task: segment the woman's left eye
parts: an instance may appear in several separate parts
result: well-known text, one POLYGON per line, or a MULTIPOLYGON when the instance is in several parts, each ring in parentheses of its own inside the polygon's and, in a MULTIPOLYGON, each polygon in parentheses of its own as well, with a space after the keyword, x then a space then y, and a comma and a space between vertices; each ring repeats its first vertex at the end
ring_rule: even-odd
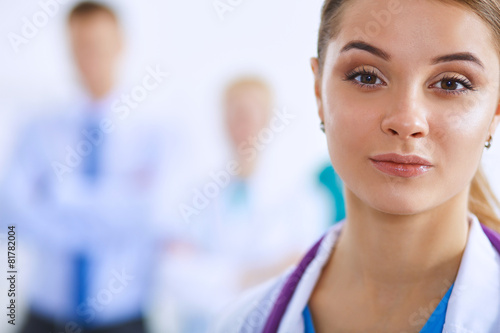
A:
POLYGON ((432 86, 441 90, 444 90, 446 94, 459 94, 468 92, 470 90, 474 90, 474 88, 468 80, 459 78, 444 78, 432 86))
POLYGON ((449 80, 443 80, 439 82, 438 81, 438 85, 440 82, 440 88, 447 90, 456 90, 461 87, 464 88, 466 88, 460 83, 455 81, 449 80))

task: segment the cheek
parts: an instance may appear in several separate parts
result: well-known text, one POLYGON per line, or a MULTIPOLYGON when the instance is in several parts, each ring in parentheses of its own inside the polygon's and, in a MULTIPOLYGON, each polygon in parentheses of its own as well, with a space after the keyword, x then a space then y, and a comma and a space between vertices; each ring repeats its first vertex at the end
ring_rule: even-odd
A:
POLYGON ((338 96, 328 96, 325 102, 325 125, 328 134, 327 137, 329 150, 334 166, 338 163, 346 164, 357 163, 363 158, 367 157, 369 143, 381 134, 380 123, 380 116, 381 112, 375 108, 373 103, 362 101, 342 94, 342 97, 338 96))
POLYGON ((472 178, 480 160, 484 148, 485 138, 489 125, 489 117, 488 106, 485 102, 471 106, 468 110, 452 109, 448 112, 442 112, 442 110, 435 110, 433 111, 436 116, 432 117, 429 124, 431 132, 427 141, 428 153, 435 159, 440 171, 444 172, 443 177, 448 179, 462 177, 472 178))

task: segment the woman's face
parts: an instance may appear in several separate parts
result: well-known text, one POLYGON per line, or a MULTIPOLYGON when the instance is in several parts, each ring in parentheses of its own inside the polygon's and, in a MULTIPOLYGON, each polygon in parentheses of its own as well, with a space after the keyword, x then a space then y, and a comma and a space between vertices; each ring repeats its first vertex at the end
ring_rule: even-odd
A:
POLYGON ((313 59, 312 64, 316 77, 316 91, 321 119, 325 122, 329 151, 334 167, 344 181, 347 188, 365 203, 377 210, 393 214, 416 214, 440 205, 466 189, 475 174, 481 158, 485 143, 494 131, 499 118, 499 58, 489 26, 467 8, 440 1, 353 0, 344 12, 338 37, 330 42, 326 52, 322 75, 319 73, 317 60, 313 59), (427 161, 398 159, 399 155, 415 155, 427 161), (350 44, 355 41, 363 43, 350 44))

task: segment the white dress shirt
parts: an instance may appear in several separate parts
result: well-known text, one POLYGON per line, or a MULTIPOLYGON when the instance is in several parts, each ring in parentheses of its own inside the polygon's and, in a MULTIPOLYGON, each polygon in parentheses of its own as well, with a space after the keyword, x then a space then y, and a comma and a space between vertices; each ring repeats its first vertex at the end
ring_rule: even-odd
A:
POLYGON ((0 209, 2 223, 17 224, 19 243, 30 243, 35 250, 32 270, 30 301, 32 309, 47 318, 62 322, 82 319, 90 326, 108 325, 140 316, 148 297, 151 275, 155 263, 158 243, 167 233, 151 218, 151 209, 164 155, 164 138, 156 127, 134 115, 124 118, 114 109, 119 96, 112 94, 96 103, 85 98, 76 100, 73 106, 64 108, 50 116, 36 120, 26 129, 16 150, 13 162, 2 185, 0 209), (84 162, 78 161, 85 137, 81 132, 89 114, 101 124, 102 140, 99 144, 100 166, 99 179, 94 185, 88 181, 82 171, 84 162), (75 280, 74 259, 76 253, 84 253, 88 260, 87 301, 75 308, 75 280))

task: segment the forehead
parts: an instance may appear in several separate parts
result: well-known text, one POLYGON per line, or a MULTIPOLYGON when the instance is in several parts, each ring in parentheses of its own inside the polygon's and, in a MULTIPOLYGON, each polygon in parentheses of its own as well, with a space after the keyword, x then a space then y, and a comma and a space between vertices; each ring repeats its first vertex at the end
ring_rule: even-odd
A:
POLYGON ((408 62, 414 65, 443 54, 449 54, 459 52, 470 52, 478 55, 484 63, 499 61, 495 46, 491 29, 480 17, 467 7, 449 1, 431 0, 352 0, 346 8, 342 16, 339 34, 331 46, 338 51, 348 42, 354 40, 362 40, 383 49, 397 60, 408 62))
POLYGON ((99 10, 94 12, 84 14, 77 16, 72 17, 69 22, 69 26, 73 29, 78 28, 88 29, 92 27, 107 28, 111 28, 115 29, 118 28, 118 23, 115 17, 111 15, 111 14, 103 10, 99 10))
POLYGON ((266 100, 270 99, 270 94, 266 87, 262 86, 258 84, 250 83, 245 83, 243 84, 239 84, 235 86, 229 87, 226 93, 226 97, 229 101, 254 99, 259 100, 266 100))

